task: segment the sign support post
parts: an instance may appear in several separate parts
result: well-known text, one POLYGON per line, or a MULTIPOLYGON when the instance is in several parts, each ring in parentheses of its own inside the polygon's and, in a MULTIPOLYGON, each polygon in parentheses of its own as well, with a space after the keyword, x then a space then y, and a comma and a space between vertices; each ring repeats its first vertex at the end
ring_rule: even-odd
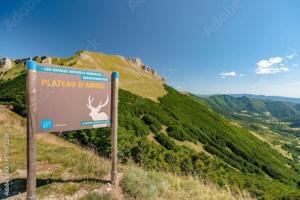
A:
POLYGON ((36 142, 36 107, 36 91, 35 87, 36 75, 36 63, 33 60, 27 61, 26 90, 27 114, 27 199, 30 200, 35 200, 36 198, 36 142))
POLYGON ((111 180, 111 183, 114 185, 118 185, 117 168, 117 143, 118 123, 118 97, 119 77, 119 73, 117 72, 113 72, 112 75, 112 96, 111 101, 112 99, 111 106, 111 116, 112 123, 111 127, 112 137, 112 151, 111 155, 112 159, 111 180))

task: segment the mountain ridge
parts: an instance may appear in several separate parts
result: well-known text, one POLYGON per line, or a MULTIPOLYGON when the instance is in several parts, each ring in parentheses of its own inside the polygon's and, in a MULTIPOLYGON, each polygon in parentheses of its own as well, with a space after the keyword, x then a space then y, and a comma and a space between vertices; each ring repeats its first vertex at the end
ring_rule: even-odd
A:
POLYGON ((216 95, 206 98, 207 102, 214 107, 220 110, 230 112, 239 112, 244 111, 260 113, 264 113, 268 112, 270 113, 275 117, 281 119, 288 118, 299 113, 300 111, 300 105, 292 103, 279 101, 274 101, 267 99, 261 99, 251 98, 244 96, 238 97, 234 97, 230 95, 216 95))
POLYGON ((278 101, 294 103, 300 104, 300 98, 293 97, 279 96, 274 96, 262 95, 248 94, 244 93, 246 94, 220 94, 202 95, 197 95, 200 97, 204 98, 208 98, 212 96, 216 96, 225 95, 235 97, 245 97, 257 99, 267 100, 278 101))
MULTIPOLYGON (((161 76, 152 68, 146 65, 138 58, 126 58, 122 56, 118 55, 110 55, 102 53, 86 51, 77 51, 73 56, 66 58, 56 57, 40 56, 36 56, 32 57, 36 62, 60 65, 78 68, 86 68, 102 70, 111 71, 118 71, 122 79, 120 79, 120 88, 122 88, 132 92, 135 94, 157 101, 157 98, 165 95, 166 93, 163 85, 167 81, 161 76)), ((6 70, 7 71, 0 72, 0 80, 5 80, 12 79, 22 73, 25 73, 25 66, 26 60, 32 59, 30 58, 25 58, 23 59, 11 59, 11 67, 6 70)))

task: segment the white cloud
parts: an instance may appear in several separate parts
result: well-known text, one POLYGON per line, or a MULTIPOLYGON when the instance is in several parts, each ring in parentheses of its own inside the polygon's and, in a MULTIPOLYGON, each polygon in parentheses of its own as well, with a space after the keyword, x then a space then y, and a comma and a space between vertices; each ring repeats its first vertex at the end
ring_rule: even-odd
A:
POLYGON ((232 71, 233 72, 228 72, 220 73, 219 75, 223 78, 225 79, 227 77, 235 77, 237 75, 236 72, 232 71))
POLYGON ((257 63, 258 66, 262 68, 267 68, 271 67, 271 66, 282 62, 283 60, 283 58, 279 57, 274 57, 272 58, 268 59, 270 60, 262 60, 257 63))
POLYGON ((259 74, 272 74, 276 73, 285 72, 289 71, 289 68, 283 63, 284 59, 285 58, 279 57, 272 57, 272 58, 261 60, 258 63, 257 61, 256 73, 259 74))
POLYGON ((228 72, 220 73, 219 76, 220 76, 224 79, 226 79, 228 77, 233 77, 240 76, 238 77, 243 77, 246 75, 237 73, 234 71, 230 71, 232 72, 228 72))
POLYGON ((221 76, 236 76, 236 72, 233 71, 231 72, 220 73, 221 76))

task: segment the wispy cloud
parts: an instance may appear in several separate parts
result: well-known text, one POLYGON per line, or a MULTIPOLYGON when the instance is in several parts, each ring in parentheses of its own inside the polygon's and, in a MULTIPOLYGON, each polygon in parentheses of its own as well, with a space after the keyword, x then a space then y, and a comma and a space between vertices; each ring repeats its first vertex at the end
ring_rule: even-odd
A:
POLYGON ((286 56, 287 59, 292 59, 297 56, 297 53, 292 53, 286 56))
MULTIPOLYGON (((273 74, 282 72, 286 72, 290 70, 289 69, 285 63, 282 62, 286 59, 283 57, 272 57, 272 58, 260 60, 261 61, 257 62, 256 71, 257 74, 273 74)), ((288 56, 291 57, 295 57, 292 54, 288 56)))
POLYGON ((228 72, 220 73, 219 76, 220 76, 224 79, 227 77, 233 77, 237 76, 237 73, 233 71, 232 72, 228 72))
POLYGON ((232 72, 224 72, 219 74, 220 77, 221 75, 221 78, 226 79, 228 77, 239 77, 237 76, 242 77, 246 76, 244 75, 246 74, 240 74, 234 71, 230 71, 232 72))

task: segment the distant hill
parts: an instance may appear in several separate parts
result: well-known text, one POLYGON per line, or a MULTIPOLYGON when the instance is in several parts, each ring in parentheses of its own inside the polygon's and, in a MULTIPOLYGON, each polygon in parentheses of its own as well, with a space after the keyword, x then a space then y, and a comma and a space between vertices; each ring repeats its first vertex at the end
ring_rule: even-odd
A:
MULTIPOLYGON (((106 70, 121 70, 121 87, 119 95, 119 162, 125 164, 133 162, 147 169, 169 172, 182 175, 192 175, 205 180, 210 180, 222 187, 228 187, 237 192, 241 189, 246 190, 257 198, 266 199, 300 197, 298 186, 300 182, 300 167, 274 149, 267 143, 259 139, 246 129, 233 124, 231 121, 212 110, 205 101, 199 100, 196 96, 180 92, 164 84, 162 78, 147 68, 142 64, 137 73, 134 66, 128 64, 123 67, 114 63, 126 64, 125 62, 139 62, 138 60, 126 59, 119 56, 112 56, 91 52, 80 52, 70 58, 52 58, 51 63, 87 68, 106 70), (148 88, 143 88, 145 83, 148 88), (150 77, 144 80, 144 76, 150 77)), ((25 75, 22 71, 10 74, 10 70, 14 70, 15 66, 5 73, 0 83, 0 103, 11 106, 14 111, 24 116, 26 115, 25 102, 25 75)), ((103 156, 109 157, 111 149, 111 135, 109 129, 93 129, 64 132, 63 137, 67 140, 93 149, 103 156)), ((246 108, 254 110, 267 109, 265 104, 254 102, 250 103, 246 100, 240 103, 230 99, 236 105, 234 109, 246 108)), ((220 98, 221 105, 230 110, 233 104, 226 98, 220 98)), ((42 58, 36 57, 37 62, 43 62, 42 58)), ((294 109, 292 108, 283 115, 288 115, 294 109)))
POLYGON ((292 124, 289 126, 294 127, 300 127, 300 113, 297 114, 292 116, 286 119, 285 118, 285 122, 288 122, 292 124))
MULTIPOLYGON (((235 97, 228 95, 216 95, 206 98, 201 98, 201 100, 205 101, 213 110, 235 121, 240 124, 243 124, 243 127, 251 131, 260 132, 260 134, 265 134, 266 131, 271 134, 279 134, 285 138, 279 138, 275 135, 271 136, 269 134, 268 138, 274 143, 285 145, 284 143, 294 143, 297 147, 297 138, 300 137, 300 104, 293 103, 284 101, 279 101, 259 99, 252 98, 243 96, 241 97, 235 97), (277 138, 275 142, 274 137, 277 138)), ((298 155, 294 154, 294 162, 298 163, 298 155)), ((290 153, 294 153, 291 150, 290 153)))
POLYGON ((300 104, 300 98, 294 98, 279 96, 269 96, 261 95, 245 94, 230 94, 230 96, 237 97, 243 97, 243 96, 245 97, 257 99, 267 100, 276 101, 287 102, 300 104))
POLYGON ((240 96, 236 95, 236 97, 229 95, 214 95, 205 99, 210 105, 219 110, 225 112, 240 112, 245 111, 255 113, 266 114, 270 113, 274 117, 281 119, 289 118, 300 113, 300 105, 294 103, 290 103, 285 101, 276 101, 274 97, 271 101, 267 98, 263 100, 263 97, 259 98, 254 98, 255 96, 251 94, 251 97, 245 96, 240 96))

